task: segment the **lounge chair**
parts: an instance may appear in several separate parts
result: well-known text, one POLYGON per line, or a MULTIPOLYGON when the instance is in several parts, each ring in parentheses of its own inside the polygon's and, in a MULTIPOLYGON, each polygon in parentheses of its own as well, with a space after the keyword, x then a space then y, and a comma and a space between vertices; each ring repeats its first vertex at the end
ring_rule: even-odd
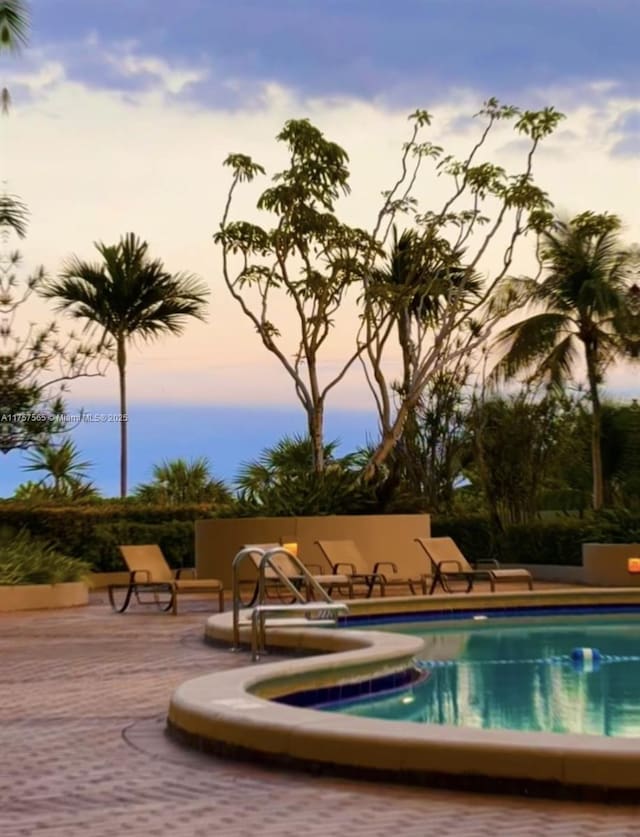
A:
POLYGON ((425 595, 427 591, 428 563, 423 561, 418 564, 407 554, 406 559, 409 563, 403 566, 401 557, 399 569, 398 563, 390 561, 378 562, 372 567, 370 567, 352 540, 317 540, 316 543, 331 566, 335 573, 345 573, 350 577, 352 584, 364 584, 367 589, 367 597, 371 596, 376 585, 379 585, 381 596, 385 595, 387 586, 408 586, 414 595, 418 589, 425 595))
MULTIPOLYGON (((181 569, 173 572, 167 563, 159 545, 122 545, 119 549, 130 573, 129 585, 110 585, 108 589, 109 599, 113 609, 120 613, 125 611, 134 595, 140 604, 155 604, 162 609, 177 614, 177 604, 178 596, 184 593, 218 593, 219 612, 224 611, 224 591, 222 582, 217 579, 181 579, 181 569), (114 592, 119 589, 126 590, 123 603, 118 606, 115 601, 114 592), (142 599, 143 594, 151 594, 151 600, 142 599), (168 600, 164 598, 163 594, 168 595, 168 600)), ((194 573, 194 569, 186 571, 194 573)))
POLYGON ((494 593, 497 582, 526 582, 529 589, 533 589, 533 580, 530 572, 522 568, 501 568, 499 563, 495 560, 479 561, 475 568, 470 564, 452 539, 448 537, 438 537, 434 538, 416 538, 415 540, 424 551, 431 561, 433 568, 433 579, 429 593, 432 594, 439 583, 445 592, 454 592, 449 583, 456 581, 465 581, 467 585, 465 592, 470 592, 473 587, 474 581, 480 579, 489 581, 491 590, 494 593))
MULTIPOLYGON (((297 557, 297 543, 270 543, 266 544, 247 544, 243 548, 255 547, 255 552, 248 553, 250 558, 258 571, 265 551, 278 548, 282 551, 273 554, 270 559, 272 566, 265 567, 264 576, 267 593, 273 589, 277 597, 281 599, 283 594, 287 595, 288 591, 282 580, 283 576, 298 589, 305 588, 308 600, 313 599, 313 588, 301 574, 299 568, 287 553, 291 553, 297 557)), ((304 565, 316 583, 325 588, 330 596, 334 587, 346 586, 350 598, 352 594, 351 578, 346 575, 332 573, 328 574, 322 572, 322 567, 318 564, 305 564, 304 565)), ((258 594, 258 582, 256 581, 252 597, 247 607, 251 607, 256 601, 258 594)))

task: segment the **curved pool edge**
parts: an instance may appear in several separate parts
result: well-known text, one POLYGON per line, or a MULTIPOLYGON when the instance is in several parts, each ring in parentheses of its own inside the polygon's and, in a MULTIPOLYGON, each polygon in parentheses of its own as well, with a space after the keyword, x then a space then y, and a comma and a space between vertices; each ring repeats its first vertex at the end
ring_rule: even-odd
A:
MULTIPOLYGON (((414 637, 379 631, 307 629, 293 635, 285 630, 270 629, 270 641, 278 645, 331 652, 206 675, 184 683, 172 694, 167 727, 172 735, 200 749, 363 778, 384 777, 413 783, 561 797, 636 799, 640 784, 640 738, 617 739, 583 735, 486 730, 376 720, 283 705, 268 699, 296 691, 365 677, 377 673, 407 668, 422 641, 414 637)), ((350 604, 354 616, 384 612, 427 613, 437 610, 481 609, 485 605, 513 608, 561 604, 640 605, 640 591, 618 590, 552 591, 529 596, 520 593, 480 596, 453 596, 438 600, 421 598, 374 600, 350 604)), ((217 641, 231 641, 231 614, 211 616, 206 625, 207 638, 217 641)))

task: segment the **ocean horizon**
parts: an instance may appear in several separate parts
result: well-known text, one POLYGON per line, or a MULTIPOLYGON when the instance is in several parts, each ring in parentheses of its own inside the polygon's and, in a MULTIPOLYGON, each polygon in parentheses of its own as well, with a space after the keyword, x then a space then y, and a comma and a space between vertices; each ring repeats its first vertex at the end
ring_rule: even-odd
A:
MULTIPOLYGON (((151 481, 153 466, 165 460, 207 458, 214 478, 225 480, 231 486, 242 464, 257 459, 263 450, 276 444, 283 436, 306 435, 306 418, 302 408, 265 406, 237 406, 133 403, 128 412, 129 457, 128 480, 130 494, 139 483, 151 481)), ((117 497, 119 493, 119 426, 117 422, 94 420, 96 416, 118 415, 119 409, 112 404, 85 404, 82 408, 87 419, 73 424, 69 436, 77 446, 81 459, 92 463, 87 475, 105 497, 117 497)), ((339 454, 345 454, 363 446, 376 435, 377 421, 372 411, 335 409, 327 411, 325 439, 339 441, 339 454)), ((0 456, 0 497, 9 498, 19 485, 29 480, 38 481, 44 474, 23 470, 29 459, 27 452, 14 451, 0 456)), ((80 413, 80 409, 68 406, 68 414, 80 413)))

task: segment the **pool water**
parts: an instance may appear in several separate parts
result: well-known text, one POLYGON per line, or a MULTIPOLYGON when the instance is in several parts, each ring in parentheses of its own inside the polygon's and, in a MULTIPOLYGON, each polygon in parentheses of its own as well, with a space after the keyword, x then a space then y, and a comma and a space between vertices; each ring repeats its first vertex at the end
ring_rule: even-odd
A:
POLYGON ((526 622, 510 620, 478 622, 471 626, 448 628, 420 625, 404 625, 396 630, 423 638, 424 645, 418 665, 424 671, 424 678, 412 686, 395 692, 322 707, 326 710, 393 721, 405 721, 466 727, 571 733, 624 737, 640 736, 640 618, 591 616, 587 617, 536 618, 526 622), (597 649, 603 659, 590 664, 572 660, 572 651, 578 648, 597 649))

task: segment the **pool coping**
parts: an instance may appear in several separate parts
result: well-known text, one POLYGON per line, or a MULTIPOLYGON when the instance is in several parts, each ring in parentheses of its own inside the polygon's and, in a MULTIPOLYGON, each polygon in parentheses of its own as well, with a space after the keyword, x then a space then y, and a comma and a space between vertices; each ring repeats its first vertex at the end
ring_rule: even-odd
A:
MULTIPOLYGON (((234 669, 189 680, 176 689, 170 702, 167 724, 169 733, 201 749, 364 778, 383 777, 423 784, 560 797, 636 799, 640 783, 640 738, 609 738, 588 735, 490 730, 369 719, 286 705, 271 700, 286 694, 406 670, 423 641, 413 636, 374 630, 308 628, 294 632, 274 628, 269 630, 270 643, 304 651, 317 651, 317 655, 234 669)), ((500 607, 512 613, 522 608, 577 605, 640 605, 640 590, 600 588, 596 590, 543 591, 360 600, 348 603, 354 617, 388 613, 456 613, 500 607)), ((232 635, 231 613, 210 616, 204 630, 209 641, 229 643, 232 635)))

